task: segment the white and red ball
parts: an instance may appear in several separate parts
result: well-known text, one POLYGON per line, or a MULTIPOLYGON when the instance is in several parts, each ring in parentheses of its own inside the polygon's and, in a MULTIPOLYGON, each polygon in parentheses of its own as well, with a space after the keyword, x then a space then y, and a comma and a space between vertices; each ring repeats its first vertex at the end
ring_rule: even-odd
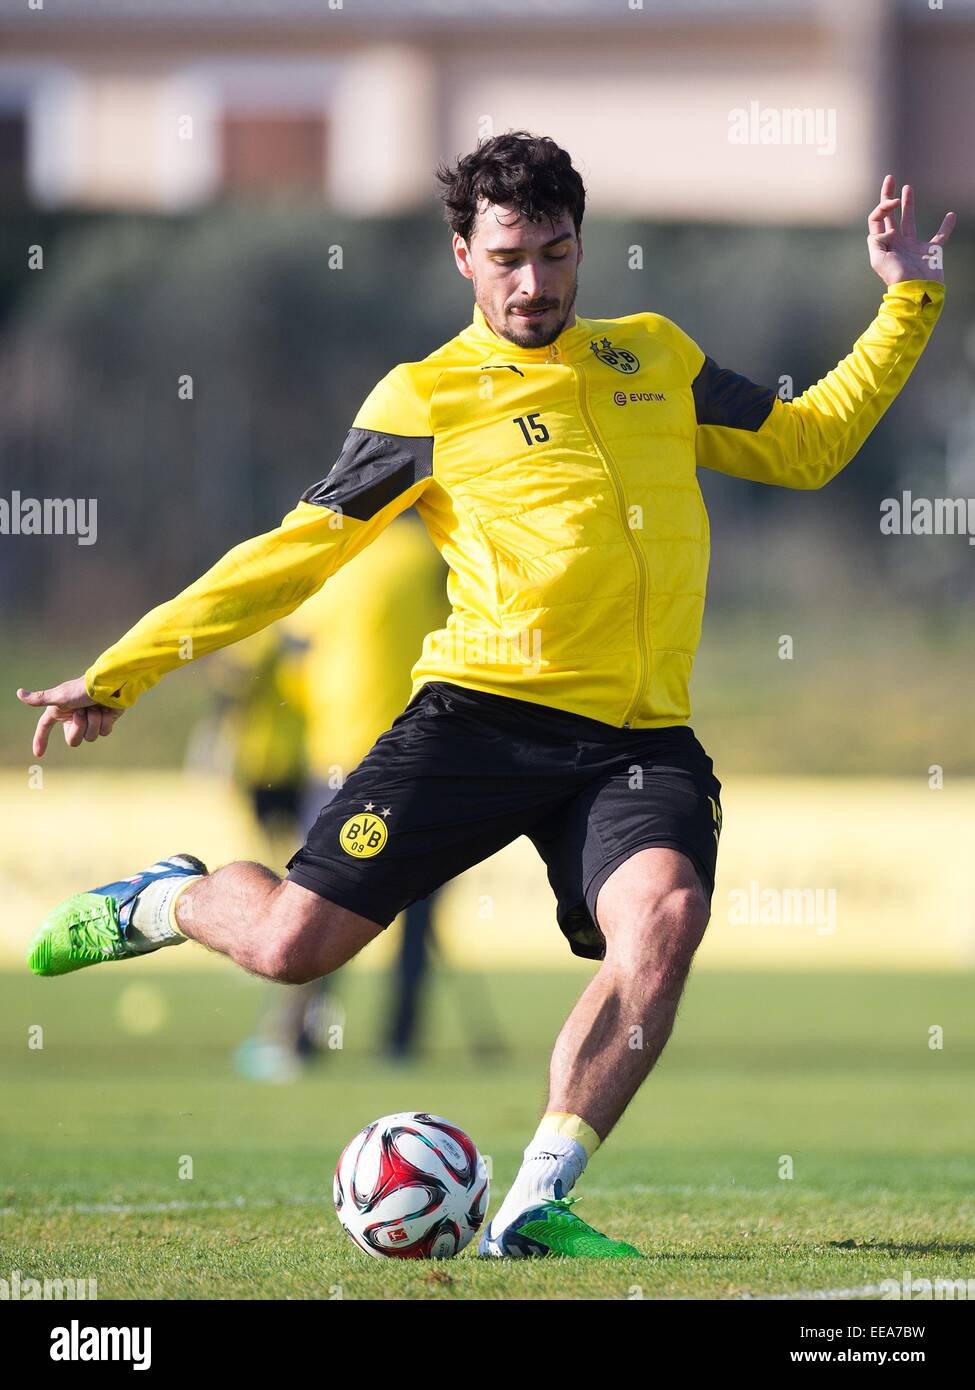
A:
POLYGON ((333 1185, 333 1196, 339 1220, 349 1236, 363 1251, 378 1258, 446 1258, 460 1253, 478 1231, 487 1210, 489 1190, 487 1168, 474 1143, 465 1132, 441 1118, 424 1112, 403 1112, 382 1117, 360 1131, 345 1148, 338 1162, 333 1185))

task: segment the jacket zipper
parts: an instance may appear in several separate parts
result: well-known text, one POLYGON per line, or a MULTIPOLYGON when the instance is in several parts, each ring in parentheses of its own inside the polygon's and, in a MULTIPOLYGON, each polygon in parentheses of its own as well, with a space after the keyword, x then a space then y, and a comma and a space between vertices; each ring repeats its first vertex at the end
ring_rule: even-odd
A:
POLYGON ((621 478, 597 429, 588 405, 588 382, 581 368, 571 367, 578 378, 580 409, 594 443, 614 486, 622 526, 627 536, 636 562, 637 574, 637 592, 635 621, 639 667, 636 689, 624 716, 623 727, 629 728, 631 719, 640 702, 649 661, 645 648, 644 614, 647 579, 645 558, 629 527, 621 478))

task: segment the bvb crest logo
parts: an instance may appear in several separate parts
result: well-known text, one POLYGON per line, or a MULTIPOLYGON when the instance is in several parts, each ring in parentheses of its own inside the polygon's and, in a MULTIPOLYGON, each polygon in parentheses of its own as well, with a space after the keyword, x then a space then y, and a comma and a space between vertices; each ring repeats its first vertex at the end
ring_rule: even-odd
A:
POLYGON ((342 849, 351 856, 357 858, 373 857, 381 851, 387 843, 388 835, 386 823, 381 817, 362 812, 347 819, 339 831, 339 842, 342 849))
POLYGON ((614 348, 608 338, 604 337, 601 341, 591 340, 590 349, 601 362, 624 374, 631 374, 639 370, 640 364, 639 360, 633 352, 624 348, 614 348))

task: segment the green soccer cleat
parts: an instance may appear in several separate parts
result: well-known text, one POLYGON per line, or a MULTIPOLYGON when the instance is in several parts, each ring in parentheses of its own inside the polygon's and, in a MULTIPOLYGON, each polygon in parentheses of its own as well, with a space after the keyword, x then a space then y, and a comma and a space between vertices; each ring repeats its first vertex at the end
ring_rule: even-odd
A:
POLYGON ((579 1197, 546 1200, 527 1209, 497 1235, 492 1235, 490 1223, 481 1240, 478 1253, 481 1258, 529 1258, 553 1255, 596 1258, 643 1258, 642 1254, 631 1245, 611 1239, 595 1230, 570 1210, 579 1197))
POLYGON ((126 930, 139 894, 151 884, 165 878, 204 875, 207 867, 193 855, 181 854, 156 863, 142 873, 66 899, 50 912, 28 945, 27 964, 39 976, 59 976, 108 961, 130 958, 145 951, 135 952, 126 938, 126 930))

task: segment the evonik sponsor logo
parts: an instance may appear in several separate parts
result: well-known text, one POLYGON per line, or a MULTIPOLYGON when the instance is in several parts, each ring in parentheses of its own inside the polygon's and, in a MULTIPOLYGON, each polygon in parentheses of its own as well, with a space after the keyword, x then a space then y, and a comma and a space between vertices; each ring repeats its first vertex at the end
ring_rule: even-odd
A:
POLYGON ((647 391, 633 392, 616 391, 613 395, 614 403, 620 407, 629 403, 654 403, 665 402, 667 398, 664 393, 647 391))

